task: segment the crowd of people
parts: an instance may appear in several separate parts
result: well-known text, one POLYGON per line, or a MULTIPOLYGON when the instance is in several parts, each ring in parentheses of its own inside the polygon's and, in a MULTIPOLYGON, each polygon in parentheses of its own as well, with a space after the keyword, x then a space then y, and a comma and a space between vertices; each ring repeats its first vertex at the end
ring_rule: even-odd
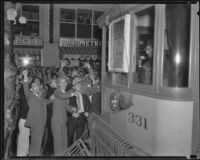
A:
POLYGON ((99 115, 101 114, 100 95, 100 75, 98 70, 87 61, 86 61, 77 66, 70 67, 70 60, 62 60, 58 69, 54 66, 50 67, 39 67, 25 68, 23 67, 19 68, 16 80, 16 96, 18 99, 17 108, 18 106, 18 127, 19 131, 17 137, 17 156, 38 156, 47 155, 62 156, 68 147, 69 147, 78 139, 82 136, 87 127, 87 118, 92 111, 99 115))

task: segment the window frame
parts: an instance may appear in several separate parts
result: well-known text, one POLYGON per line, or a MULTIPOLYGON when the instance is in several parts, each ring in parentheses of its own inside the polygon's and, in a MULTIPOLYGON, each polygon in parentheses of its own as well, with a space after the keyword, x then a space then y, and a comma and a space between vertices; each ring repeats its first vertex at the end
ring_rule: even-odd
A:
MULTIPOLYGON (((164 43, 165 26, 164 28, 165 22, 165 12, 163 12, 162 17, 162 26, 161 30, 162 36, 160 50, 161 55, 158 57, 160 61, 158 64, 160 66, 159 79, 159 92, 162 97, 167 97, 175 99, 187 100, 191 100, 193 96, 193 90, 192 85, 194 82, 194 67, 191 63, 195 61, 194 56, 196 55, 191 53, 195 53, 195 46, 194 48, 195 43, 194 40, 195 42, 194 36, 195 38, 195 32, 193 32, 195 29, 195 21, 194 17, 195 14, 193 10, 191 9, 190 22, 190 34, 189 55, 190 61, 189 59, 188 78, 188 87, 172 87, 164 86, 163 83, 163 67, 164 49, 164 43)), ((165 5, 163 5, 161 6, 162 10, 165 10, 165 5)), ((191 8, 193 7, 192 3, 191 5, 191 8)))
POLYGON ((64 8, 60 8, 59 11, 59 37, 66 38, 76 38, 77 34, 77 25, 76 27, 77 23, 77 10, 75 9, 64 8), (61 29, 61 24, 74 24, 75 26, 75 30, 74 37, 69 37, 61 36, 61 32, 60 27, 61 29), (65 22, 61 21, 61 11, 63 10, 74 10, 75 12, 75 18, 74 22, 65 22))
MULTIPOLYGON (((194 65, 191 63, 195 61, 195 54, 191 54, 195 51, 195 38, 194 40, 195 34, 194 30, 195 28, 195 21, 194 16, 196 13, 191 9, 190 37, 190 56, 189 64, 188 87, 186 88, 164 87, 162 83, 163 73, 163 60, 164 52, 163 54, 164 42, 164 18, 165 14, 163 11, 165 8, 165 4, 150 4, 146 5, 142 5, 133 9, 129 11, 131 15, 131 36, 130 45, 131 49, 130 58, 130 67, 128 75, 128 86, 115 84, 115 80, 112 72, 108 71, 111 73, 111 80, 105 78, 106 74, 105 66, 105 62, 102 63, 102 85, 109 86, 113 88, 119 88, 128 92, 135 94, 142 95, 155 98, 171 100, 191 100, 193 96, 193 90, 192 85, 194 82, 194 65), (133 66, 135 58, 136 52, 136 36, 133 35, 136 33, 136 28, 135 13, 153 6, 155 7, 155 10, 154 35, 153 66, 152 85, 136 83, 133 80, 133 74, 132 74, 134 70, 133 66)), ((106 54, 104 50, 102 48, 102 54, 106 54)), ((106 27, 104 33, 102 33, 105 38, 106 27)), ((194 7, 193 5, 190 7, 194 7)), ((102 47, 104 47, 105 43, 102 47)), ((105 61, 105 59, 102 60, 105 61)))
POLYGON ((131 33, 131 37, 132 43, 131 41, 132 51, 131 55, 130 76, 130 89, 139 93, 139 92, 146 95, 147 94, 151 94, 156 92, 156 81, 155 83, 156 75, 156 67, 154 67, 158 65, 156 65, 157 49, 157 32, 155 32, 157 29, 157 31, 159 30, 158 21, 157 9, 158 9, 156 5, 146 5, 148 6, 143 6, 140 8, 131 11, 132 19, 132 25, 131 29, 132 29, 131 33), (137 36, 134 35, 137 34, 137 19, 135 14, 143 10, 150 8, 150 7, 154 7, 155 11, 154 23, 154 32, 153 55, 153 59, 152 80, 152 84, 150 84, 138 83, 134 82, 134 76, 132 75, 134 72, 136 68, 136 58, 137 46, 136 48, 137 42, 137 36))
POLYGON ((23 35, 22 31, 20 32, 20 36, 24 36, 24 37, 28 36, 35 37, 40 37, 41 33, 41 27, 40 18, 41 12, 40 5, 32 4, 21 4, 20 7, 20 16, 24 15, 22 14, 23 10, 24 9, 22 9, 24 5, 27 6, 33 6, 38 7, 39 13, 38 12, 39 16, 39 19, 37 20, 31 19, 27 19, 26 17, 27 22, 38 22, 39 24, 39 34, 37 35, 23 35))
POLYGON ((111 38, 108 38, 109 46, 110 46, 108 52, 108 62, 109 64, 108 69, 110 72, 114 72, 127 73, 129 72, 130 65, 130 61, 126 62, 126 61, 130 56, 130 38, 131 28, 130 29, 131 18, 130 20, 131 15, 127 14, 114 20, 109 24, 109 37, 111 38), (114 56, 113 49, 113 44, 114 46, 113 39, 113 32, 114 24, 119 22, 121 21, 124 20, 123 29, 124 31, 123 36, 123 54, 122 52, 123 62, 122 67, 118 68, 111 66, 111 61, 113 64, 113 59, 112 57, 114 56), (129 24, 127 25, 126 26, 126 21, 129 24), (127 42, 128 44, 125 43, 124 42, 127 42))
MULTIPOLYGON (((95 24, 94 21, 94 12, 99 12, 103 14, 105 12, 98 10, 89 9, 81 8, 59 8, 59 37, 62 38, 69 38, 80 39, 84 39, 88 40, 86 39, 90 40, 88 39, 97 40, 101 40, 97 38, 94 38, 93 32, 94 28, 94 26, 98 26, 98 24, 95 24), (78 15, 78 10, 84 10, 91 11, 91 24, 84 24, 86 25, 90 25, 91 27, 91 37, 89 38, 79 37, 77 36, 78 30, 77 32, 78 28, 78 24, 82 24, 83 23, 78 23, 78 19, 77 21, 78 15), (75 36, 73 37, 67 37, 61 36, 60 31, 60 27, 61 23, 66 23, 75 24, 75 36), (73 22, 62 22, 60 21, 61 17, 61 10, 75 10, 75 21, 73 22)), ((102 30, 101 33, 102 35, 102 30)))

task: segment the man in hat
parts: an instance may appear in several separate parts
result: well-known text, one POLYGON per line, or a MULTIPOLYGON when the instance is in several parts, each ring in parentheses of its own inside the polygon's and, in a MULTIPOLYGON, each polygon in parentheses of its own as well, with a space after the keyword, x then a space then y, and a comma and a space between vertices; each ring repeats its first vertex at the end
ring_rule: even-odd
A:
POLYGON ((146 58, 145 61, 144 61, 142 66, 143 70, 142 71, 142 75, 141 77, 142 83, 148 84, 152 84, 152 78, 153 62, 153 42, 150 40, 148 40, 146 45, 145 52, 147 56, 147 60, 146 58))
POLYGON ((41 97, 41 88, 39 84, 33 80, 29 81, 28 75, 28 71, 26 70, 23 71, 24 79, 23 85, 25 96, 26 98, 28 103, 29 109, 26 119, 25 126, 30 127, 31 142, 30 145, 29 152, 29 156, 40 156, 41 154, 41 148, 43 137, 45 124, 46 124, 47 111, 46 110, 46 105, 50 104, 52 101, 53 100, 48 100, 41 97))
POLYGON ((69 104, 77 109, 77 111, 73 113, 68 113, 67 127, 68 133, 68 146, 72 145, 73 143, 73 139, 76 132, 76 140, 80 138, 84 132, 84 130, 86 119, 90 112, 91 108, 91 104, 89 99, 87 95, 81 93, 81 83, 82 79, 79 77, 75 77, 72 82, 73 88, 75 91, 75 96, 69 99, 69 104))
POLYGON ((66 80, 64 77, 59 77, 58 80, 58 87, 54 92, 55 100, 54 98, 53 105, 52 116, 51 127, 53 135, 54 141, 54 155, 57 156, 62 156, 67 148, 68 144, 67 137, 67 125, 66 127, 67 118, 66 111, 70 112, 71 113, 77 110, 75 109, 77 108, 69 106, 67 100, 67 99, 73 96, 73 91, 68 91, 66 92, 67 81, 66 80))

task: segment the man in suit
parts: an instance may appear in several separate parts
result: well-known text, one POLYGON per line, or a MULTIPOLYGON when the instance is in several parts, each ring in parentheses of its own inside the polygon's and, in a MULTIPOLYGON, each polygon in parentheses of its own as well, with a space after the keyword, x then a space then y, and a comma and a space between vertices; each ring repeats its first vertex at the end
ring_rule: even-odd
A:
POLYGON ((27 156, 27 155, 29 152, 29 143, 30 129, 24 125, 26 121, 27 114, 29 109, 27 101, 25 97, 23 86, 21 85, 18 92, 19 92, 19 120, 18 124, 19 132, 17 143, 17 156, 27 156))
POLYGON ((68 116, 67 124, 68 138, 68 146, 71 146, 73 143, 73 138, 76 132, 76 140, 80 138, 84 132, 85 123, 86 121, 86 117, 88 117, 91 108, 91 104, 89 99, 87 95, 81 93, 81 80, 83 80, 79 77, 75 77, 73 81, 72 82, 73 87, 75 91, 75 96, 69 99, 69 105, 73 106, 77 108, 77 111, 72 113, 67 112, 68 116))
POLYGON ((69 91, 66 92, 67 81, 66 80, 64 77, 60 77, 59 79, 58 77, 58 87, 55 91, 54 94, 55 98, 53 102, 52 118, 51 125, 54 141, 54 155, 58 156, 62 156, 67 148, 68 144, 67 137, 67 125, 66 127, 67 118, 66 111, 70 112, 71 113, 77 110, 75 109, 77 108, 71 106, 67 104, 67 99, 73 96, 73 92, 69 91))
POLYGON ((148 84, 152 84, 152 79, 153 63, 153 42, 150 40, 149 40, 146 45, 145 51, 148 58, 144 60, 146 61, 143 62, 142 69, 143 69, 142 71, 142 75, 141 77, 142 83, 148 84))
POLYGON ((26 98, 28 103, 29 109, 26 120, 25 125, 30 128, 31 141, 29 151, 29 156, 40 156, 41 154, 41 146, 43 138, 45 124, 46 124, 47 111, 46 110, 46 105, 52 102, 51 100, 47 100, 41 97, 41 88, 39 84, 35 82, 34 78, 31 82, 29 82, 28 75, 28 71, 26 70, 23 71, 24 79, 23 85, 25 96, 26 98))
MULTIPOLYGON (((43 147, 44 149, 43 154, 46 155, 53 155, 54 148, 52 147, 54 146, 53 143, 53 136, 51 126, 52 113, 53 103, 52 103, 48 105, 47 106, 47 115, 46 128, 45 132, 46 130, 44 137, 45 140, 42 142, 44 142, 43 147)), ((48 87, 46 94, 46 98, 49 99, 54 92, 58 86, 57 85, 57 77, 55 78, 52 77, 52 79, 50 85, 47 85, 48 87)))

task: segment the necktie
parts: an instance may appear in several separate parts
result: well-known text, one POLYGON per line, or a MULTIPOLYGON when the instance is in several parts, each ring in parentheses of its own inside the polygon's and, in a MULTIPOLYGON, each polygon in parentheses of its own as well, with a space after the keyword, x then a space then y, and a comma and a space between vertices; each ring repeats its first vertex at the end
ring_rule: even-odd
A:
POLYGON ((83 105, 82 103, 81 94, 78 94, 77 97, 77 103, 78 113, 80 113, 84 112, 83 108, 82 104, 83 105))
POLYGON ((77 103, 78 113, 81 109, 80 96, 79 94, 78 94, 76 98, 77 98, 77 103))

